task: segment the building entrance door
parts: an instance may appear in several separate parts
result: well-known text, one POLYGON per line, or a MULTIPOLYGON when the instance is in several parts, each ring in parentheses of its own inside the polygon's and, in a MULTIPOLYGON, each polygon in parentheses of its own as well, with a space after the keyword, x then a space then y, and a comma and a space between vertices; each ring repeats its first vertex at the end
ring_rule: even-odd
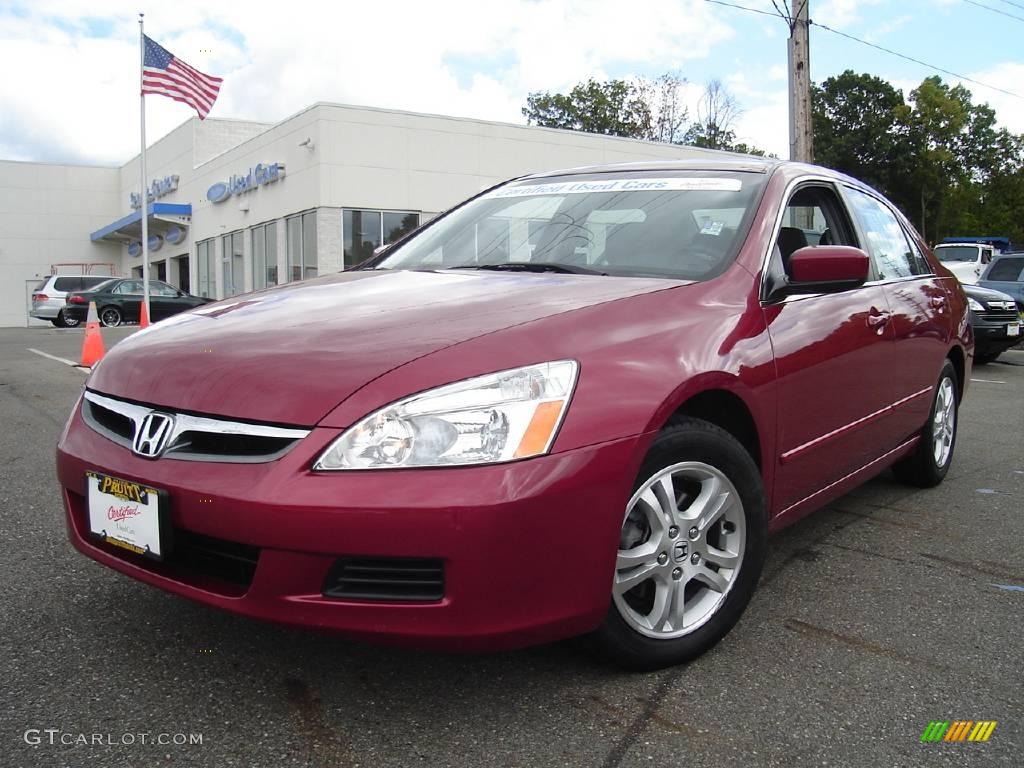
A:
POLYGON ((187 293, 191 293, 190 288, 189 263, 189 258, 187 254, 173 258, 173 262, 177 265, 176 269, 177 275, 177 287, 187 293))

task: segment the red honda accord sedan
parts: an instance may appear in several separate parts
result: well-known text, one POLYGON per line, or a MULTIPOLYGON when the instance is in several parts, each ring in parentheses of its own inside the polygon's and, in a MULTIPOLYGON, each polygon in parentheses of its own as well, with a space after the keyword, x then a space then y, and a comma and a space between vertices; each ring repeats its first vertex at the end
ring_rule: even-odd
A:
POLYGON ((973 346, 964 293, 899 211, 862 182, 818 167, 758 159, 724 159, 591 167, 518 178, 465 202, 354 270, 221 301, 155 324, 117 345, 92 373, 59 441, 57 463, 71 541, 85 555, 153 586, 246 616, 384 641, 457 649, 511 648, 584 633, 623 666, 650 669, 685 661, 707 650, 734 626, 757 586, 769 535, 891 466, 899 478, 922 487, 940 483, 953 460, 958 408, 970 374, 973 346))

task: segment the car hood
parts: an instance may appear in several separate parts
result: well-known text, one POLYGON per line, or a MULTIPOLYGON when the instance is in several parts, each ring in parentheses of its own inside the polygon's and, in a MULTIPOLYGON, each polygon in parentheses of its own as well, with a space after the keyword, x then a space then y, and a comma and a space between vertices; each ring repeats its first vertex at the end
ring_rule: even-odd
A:
MULTIPOLYGON (((348 396, 377 377, 408 362, 466 340, 575 309, 676 287, 686 283, 657 279, 552 274, 463 271, 370 271, 344 273, 220 301, 157 323, 117 344, 94 369, 87 387, 109 395, 169 409, 281 424, 313 425, 348 396)), ((494 371, 503 368, 500 348, 495 348, 494 371)))
POLYGON ((978 281, 980 271, 980 265, 976 262, 942 262, 943 266, 950 270, 958 279, 963 285, 974 284, 978 281))
POLYGON ((1015 301, 1012 296, 1004 292, 988 288, 978 285, 962 285, 963 289, 966 295, 979 301, 1015 301))

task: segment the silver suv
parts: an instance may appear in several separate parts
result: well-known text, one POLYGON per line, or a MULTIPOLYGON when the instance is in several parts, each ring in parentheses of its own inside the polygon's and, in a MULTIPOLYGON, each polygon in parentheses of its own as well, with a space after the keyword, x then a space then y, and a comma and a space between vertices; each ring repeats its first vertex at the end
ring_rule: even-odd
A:
POLYGON ((65 297, 68 293, 93 289, 100 284, 113 278, 108 275, 52 275, 47 277, 36 286, 32 295, 32 306, 29 314, 33 317, 49 321, 58 328, 78 326, 81 321, 64 316, 65 297))

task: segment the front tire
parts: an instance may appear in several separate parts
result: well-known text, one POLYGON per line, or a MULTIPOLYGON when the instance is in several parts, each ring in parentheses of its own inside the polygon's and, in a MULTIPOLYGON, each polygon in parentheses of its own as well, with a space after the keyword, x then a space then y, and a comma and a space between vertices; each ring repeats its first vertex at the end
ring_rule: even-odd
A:
POLYGON ((121 311, 116 307, 112 306, 102 307, 99 313, 99 318, 102 325, 106 327, 116 327, 122 324, 123 318, 121 311))
POLYGON ((730 631, 751 599, 763 566, 767 535, 767 508, 759 470, 750 455, 734 437, 717 426, 698 419, 684 418, 674 421, 658 435, 645 458, 623 517, 609 612, 594 636, 599 649, 616 663, 634 670, 654 670, 690 660, 710 649, 730 631))
POLYGON ((925 488, 935 486, 942 482, 951 464, 956 441, 959 399, 958 378, 953 364, 947 359, 944 363, 935 391, 929 419, 921 430, 919 443, 914 452, 894 465, 893 471, 898 480, 907 484, 925 488))

